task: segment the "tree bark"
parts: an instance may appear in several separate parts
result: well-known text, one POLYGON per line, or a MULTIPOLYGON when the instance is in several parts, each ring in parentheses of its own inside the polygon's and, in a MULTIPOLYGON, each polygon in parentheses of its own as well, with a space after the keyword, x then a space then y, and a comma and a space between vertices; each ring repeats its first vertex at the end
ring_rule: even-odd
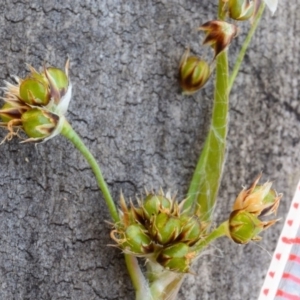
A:
MULTIPOLYGON (((177 192, 179 200, 185 195, 208 129, 213 96, 213 81, 209 82, 204 89, 192 96, 182 96, 177 81, 178 64, 187 45, 194 54, 211 60, 213 52, 201 46, 204 35, 194 30, 205 22, 217 18, 217 1, 172 0, 150 1, 91 0, 55 1, 56 0, 4 1, 0 4, 0 34, 1 40, 0 79, 12 82, 11 75, 26 76, 26 62, 36 68, 46 63, 62 68, 69 55, 71 62, 70 74, 74 90, 67 118, 98 160, 116 202, 121 190, 127 199, 143 195, 144 188, 156 190, 160 188, 177 192)), ((134 299, 134 293, 120 250, 107 246, 112 243, 109 237, 109 215, 92 173, 85 161, 68 141, 60 136, 40 144, 20 144, 18 138, 1 145, 0 193, 0 299, 57 299, 62 300, 111 299, 134 299)), ((228 217, 233 202, 243 185, 248 185, 261 170, 264 174, 263 180, 272 180, 277 191, 285 193, 278 215, 284 219, 300 174, 299 137, 300 128, 299 83, 300 12, 296 1, 281 2, 274 17, 267 10, 248 51, 231 94, 227 160, 215 214, 216 225, 228 217)), ((227 300, 256 299, 270 262, 270 254, 274 250, 283 220, 264 233, 262 242, 239 246, 224 237, 209 248, 193 268, 196 275, 188 275, 177 299, 227 300)), ((250 24, 239 24, 241 32, 229 48, 231 67, 250 24)), ((1 129, 1 138, 7 133, 1 129)))

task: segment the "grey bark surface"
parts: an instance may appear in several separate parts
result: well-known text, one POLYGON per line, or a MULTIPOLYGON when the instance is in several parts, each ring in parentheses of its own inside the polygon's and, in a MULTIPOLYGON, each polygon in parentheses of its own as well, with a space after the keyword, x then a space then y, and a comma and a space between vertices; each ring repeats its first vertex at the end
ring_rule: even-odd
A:
MULTIPOLYGON (((212 52, 200 46, 204 36, 195 28, 216 16, 217 1, 172 0, 152 1, 119 0, 83 1, 33 0, 29 1, 0 1, 0 81, 11 80, 10 75, 26 76, 26 62, 37 68, 47 62, 54 66, 63 67, 68 54, 71 60, 71 77, 74 87, 73 98, 68 111, 68 119, 100 163, 114 198, 118 200, 121 189, 127 199, 143 194, 143 188, 177 191, 179 199, 185 194, 208 129, 212 103, 213 81, 194 96, 182 96, 177 83, 178 64, 186 46, 190 46, 194 54, 211 56, 212 52)), ((36 146, 32 144, 22 144, 16 139, 1 146, 0 192, 0 299, 11 300, 27 299, 34 300, 134 299, 134 293, 120 250, 106 246, 111 243, 109 236, 109 215, 92 173, 85 161, 68 141, 60 136, 36 146)), ((285 218, 300 172, 299 139, 300 125, 299 86, 300 11, 296 1, 281 2, 274 18, 267 10, 253 40, 231 94, 227 160, 215 214, 215 224, 227 218, 236 195, 244 185, 248 185, 261 170, 264 174, 263 180, 273 180, 276 190, 285 193, 278 215, 285 218)), ((195 275, 188 275, 177 299, 250 300, 257 298, 282 226, 282 221, 262 235, 263 239, 259 244, 251 243, 245 246, 239 246, 224 238, 214 243, 194 266, 195 275)), ((229 49, 230 61, 234 61, 249 24, 243 24, 239 35, 229 49)), ((7 133, 1 130, 1 138, 7 133)))

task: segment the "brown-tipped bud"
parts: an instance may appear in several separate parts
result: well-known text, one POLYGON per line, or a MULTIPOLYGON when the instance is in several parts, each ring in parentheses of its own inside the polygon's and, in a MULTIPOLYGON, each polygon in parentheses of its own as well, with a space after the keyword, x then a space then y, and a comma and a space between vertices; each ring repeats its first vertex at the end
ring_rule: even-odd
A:
POLYGON ((203 43, 205 45, 210 45, 214 48, 215 52, 215 54, 214 58, 215 58, 223 51, 227 48, 233 39, 237 35, 238 31, 238 30, 237 26, 223 21, 218 20, 214 20, 206 23, 199 27, 199 30, 202 30, 206 32, 206 37, 203 43))
POLYGON ((233 206, 232 210, 245 210, 257 216, 264 215, 269 215, 273 213, 276 214, 280 201, 282 197, 282 193, 278 195, 276 191, 271 188, 273 182, 267 182, 262 185, 257 185, 261 177, 260 173, 248 189, 243 189, 238 196, 233 206))
POLYGON ((247 0, 228 0, 228 5, 229 17, 235 20, 242 21, 249 20, 253 15, 255 11, 255 1, 247 0))
POLYGON ((187 244, 183 243, 178 243, 163 249, 159 254, 157 258, 157 262, 163 266, 165 268, 175 272, 186 273, 190 272, 189 271, 192 260, 195 256, 195 252, 191 251, 189 246, 187 244))
POLYGON ((194 245, 201 237, 201 235, 204 231, 202 227, 199 219, 198 216, 194 216, 182 215, 181 217, 180 215, 181 228, 181 232, 177 240, 185 243, 190 246, 194 245))
POLYGON ((189 56, 190 52, 188 48, 183 55, 180 63, 179 72, 179 82, 182 89, 185 94, 192 94, 194 93, 203 87, 210 77, 211 73, 209 64, 205 61, 195 56, 189 56))
POLYGON ((181 223, 179 218, 177 217, 170 216, 169 214, 165 213, 160 213, 160 214, 153 216, 149 230, 150 234, 154 238, 156 242, 163 245, 168 244, 176 239, 181 231, 181 223))
POLYGON ((51 67, 47 68, 45 68, 45 75, 49 83, 51 94, 51 96, 54 100, 57 105, 59 103, 61 98, 65 95, 68 89, 69 83, 68 77, 67 76, 65 72, 60 69, 51 67))
POLYGON ((51 136, 55 133, 58 128, 59 123, 60 119, 57 115, 45 110, 37 108, 33 108, 24 113, 21 118, 23 128, 26 134, 33 140, 37 139, 38 140, 47 138, 51 136))

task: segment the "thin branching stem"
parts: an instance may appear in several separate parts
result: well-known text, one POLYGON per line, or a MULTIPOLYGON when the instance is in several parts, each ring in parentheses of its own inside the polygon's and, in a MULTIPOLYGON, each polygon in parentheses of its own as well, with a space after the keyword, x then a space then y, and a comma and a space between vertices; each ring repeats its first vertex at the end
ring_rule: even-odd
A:
POLYGON ((225 221, 217 228, 210 233, 206 237, 202 239, 195 245, 193 250, 197 251, 195 252, 200 252, 207 246, 215 240, 227 234, 228 232, 228 221, 225 221))
POLYGON ((115 223, 119 221, 119 216, 115 205, 107 185, 105 181, 100 168, 97 162, 94 157, 78 135, 67 121, 65 121, 62 129, 61 134, 73 143, 73 144, 80 152, 85 158, 93 171, 97 181, 98 185, 102 192, 105 201, 109 210, 111 217, 115 223))
POLYGON ((247 49, 256 30, 262 16, 265 8, 265 4, 264 1, 262 1, 257 14, 244 42, 239 53, 232 71, 229 80, 228 89, 230 94, 231 89, 238 74, 240 67, 242 63, 247 49))

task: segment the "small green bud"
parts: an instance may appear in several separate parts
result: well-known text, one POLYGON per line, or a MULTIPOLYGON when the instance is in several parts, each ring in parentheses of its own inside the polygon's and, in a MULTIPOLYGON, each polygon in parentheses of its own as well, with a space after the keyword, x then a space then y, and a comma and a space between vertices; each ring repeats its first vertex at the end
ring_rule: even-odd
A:
POLYGON ((28 78, 24 80, 23 80, 21 84, 20 83, 19 95, 22 100, 26 103, 30 105, 38 105, 45 106, 49 103, 50 99, 50 93, 48 87, 45 83, 34 78, 28 78))
POLYGON ((13 107, 10 103, 6 103, 2 106, 1 113, 0 111, 1 118, 3 122, 7 123, 13 119, 14 119, 13 117, 5 113, 5 111, 6 111, 12 108, 13 107), (3 112, 4 110, 4 114, 3 112))
POLYGON ((143 203, 143 210, 146 218, 150 220, 151 216, 159 214, 160 212, 164 212, 167 213, 171 211, 172 207, 172 202, 166 197, 162 195, 157 195, 149 194, 145 199, 143 203))
POLYGON ((161 213, 152 217, 154 218, 150 221, 151 223, 149 230, 150 233, 158 243, 164 245, 169 243, 173 241, 177 238, 181 231, 181 223, 179 219, 179 218, 168 215, 170 214, 165 213, 161 213))
POLYGON ((193 258, 195 257, 195 253, 191 251, 190 250, 189 246, 184 243, 178 243, 163 249, 162 250, 159 254, 157 258, 157 262, 167 269, 172 270, 170 271, 185 273, 189 272, 189 268, 193 258))
POLYGON ((247 0, 229 0, 228 3, 229 17, 235 20, 242 21, 250 19, 253 15, 255 11, 255 1, 247 0))
POLYGON ((49 80, 51 88, 51 93, 54 90, 59 92, 59 96, 62 97, 66 92, 68 88, 69 82, 68 78, 65 72, 60 69, 52 67, 48 67, 45 72, 48 80, 49 80))
POLYGON ((38 108, 33 108, 24 113, 21 118, 24 131, 30 138, 39 139, 43 139, 49 137, 53 133, 57 126, 59 122, 59 116, 48 111, 43 110, 38 108))
POLYGON ((202 88, 208 80, 211 74, 210 68, 209 64, 205 61, 195 56, 189 56, 189 48, 184 54, 182 58, 179 70, 179 82, 182 89, 185 94, 192 94, 202 88))
POLYGON ((148 254, 152 252, 153 252, 153 245, 151 240, 149 236, 146 234, 147 230, 142 225, 138 224, 135 224, 128 226, 125 231, 125 238, 123 242, 120 246, 125 250, 131 253, 138 254, 136 255, 148 254))

